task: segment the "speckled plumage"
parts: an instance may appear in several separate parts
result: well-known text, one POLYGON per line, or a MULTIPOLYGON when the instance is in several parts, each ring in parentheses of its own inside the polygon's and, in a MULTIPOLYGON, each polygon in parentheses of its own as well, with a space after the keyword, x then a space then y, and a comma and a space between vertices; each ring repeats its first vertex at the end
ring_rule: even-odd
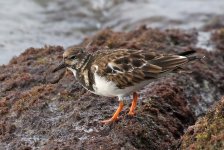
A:
MULTIPOLYGON (((187 56, 194 53, 194 51, 188 51, 181 54, 164 54, 160 52, 152 52, 140 50, 119 49, 111 50, 101 50, 94 54, 90 54, 86 52, 81 48, 71 47, 66 50, 63 55, 63 62, 55 71, 60 69, 66 67, 73 72, 77 79, 82 85, 85 88, 95 94, 111 97, 117 96, 121 102, 123 97, 144 87, 149 83, 157 79, 167 73, 175 72, 175 71, 188 62, 198 58, 194 56, 187 56)), ((123 106, 123 103, 120 103, 118 110, 112 118, 106 122, 114 121, 117 117, 123 106)), ((136 106, 137 98, 137 94, 134 94, 135 99, 133 99, 133 103, 131 108, 129 114, 133 114, 134 109, 136 106)))
MULTIPOLYGON (((101 50, 96 53, 92 55, 84 52, 82 48, 72 47, 66 50, 63 55, 64 61, 66 65, 74 74, 80 83, 87 89, 92 92, 96 94, 107 96, 107 95, 103 94, 97 93, 96 81, 96 75, 98 79, 102 79, 108 82, 112 82, 122 93, 122 89, 135 86, 139 88, 139 89, 146 85, 142 83, 148 84, 150 80, 151 81, 160 77, 167 72, 171 72, 189 61, 188 57, 172 54, 164 54, 160 52, 148 52, 141 50, 118 49, 114 50, 101 50), (142 86, 138 85, 141 84, 142 86)), ((121 96, 123 95, 120 92, 108 94, 108 96, 121 96)), ((124 90, 124 95, 128 95, 127 91, 124 90)), ((137 90, 139 90, 135 88, 131 88, 137 90)), ((103 87, 106 88, 111 88, 109 87, 103 87)))
POLYGON ((92 66, 98 66, 97 74, 100 76, 104 76, 108 81, 113 81, 120 89, 130 86, 132 86, 143 81, 158 78, 162 74, 171 70, 187 62, 188 61, 187 57, 176 55, 169 55, 153 52, 147 52, 147 53, 142 50, 115 49, 117 50, 111 50, 101 51, 94 55, 94 61, 92 62, 92 66))

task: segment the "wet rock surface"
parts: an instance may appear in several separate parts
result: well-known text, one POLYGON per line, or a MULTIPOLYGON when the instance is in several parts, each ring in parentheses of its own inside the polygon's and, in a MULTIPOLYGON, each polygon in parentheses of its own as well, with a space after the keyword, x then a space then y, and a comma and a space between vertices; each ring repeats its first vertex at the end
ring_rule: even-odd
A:
POLYGON ((63 48, 59 46, 49 46, 39 49, 32 48, 28 49, 18 57, 12 59, 8 65, 0 66, 0 149, 111 149, 176 149, 181 145, 180 140, 185 130, 189 126, 194 124, 198 116, 205 114, 209 107, 224 94, 224 78, 223 53, 219 50, 210 51, 197 47, 197 31, 185 31, 173 29, 167 30, 148 29, 143 26, 140 29, 126 33, 122 32, 114 32, 107 29, 99 32, 94 36, 86 39, 79 46, 85 46, 91 43, 86 50, 92 53, 103 48, 120 48, 141 49, 150 51, 153 50, 172 53, 179 53, 190 49, 196 50, 199 56, 205 56, 204 63, 197 61, 186 66, 192 73, 177 74, 173 76, 162 78, 146 86, 141 92, 141 100, 139 101, 135 116, 131 117, 127 115, 128 109, 130 105, 130 101, 125 101, 126 106, 118 121, 110 125, 101 125, 99 121, 110 117, 117 107, 118 103, 116 98, 110 98, 94 95, 82 88, 69 71, 63 70, 55 73, 51 73, 52 69, 57 66, 62 59, 63 48))
POLYGON ((182 139, 181 149, 223 149, 224 147, 224 101, 224 97, 209 110, 206 115, 198 120, 193 126, 189 127, 182 139))

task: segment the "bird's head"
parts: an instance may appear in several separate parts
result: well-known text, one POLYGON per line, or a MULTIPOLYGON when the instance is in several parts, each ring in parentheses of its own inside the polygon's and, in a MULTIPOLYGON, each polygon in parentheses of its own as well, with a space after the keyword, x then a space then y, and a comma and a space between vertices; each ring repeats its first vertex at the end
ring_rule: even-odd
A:
POLYGON ((67 48, 63 54, 63 61, 52 71, 55 72, 66 67, 70 69, 77 70, 82 66, 85 61, 85 58, 86 60, 88 54, 83 51, 83 48, 77 47, 71 47, 67 48))

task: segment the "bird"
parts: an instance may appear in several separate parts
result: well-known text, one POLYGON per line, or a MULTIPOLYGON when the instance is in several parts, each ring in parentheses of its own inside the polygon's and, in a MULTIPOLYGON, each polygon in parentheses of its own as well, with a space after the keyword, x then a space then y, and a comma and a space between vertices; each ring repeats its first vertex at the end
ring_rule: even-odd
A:
POLYGON ((102 49, 94 53, 88 53, 84 47, 73 46, 66 49, 63 54, 63 61, 51 72, 55 72, 64 68, 66 68, 72 72, 79 83, 87 90, 94 94, 109 97, 118 97, 119 105, 117 109, 111 118, 101 121, 101 123, 106 124, 112 123, 118 120, 120 112, 121 112, 124 106, 124 98, 129 95, 133 93, 133 97, 128 115, 132 116, 135 115, 135 109, 137 105, 138 100, 138 96, 137 91, 141 89, 150 83, 155 81, 164 76, 168 74, 177 73, 177 70, 182 70, 185 64, 200 58, 194 55, 195 51, 194 50, 190 50, 177 54, 163 53, 160 51, 152 51, 129 49, 122 48, 112 49, 102 49))

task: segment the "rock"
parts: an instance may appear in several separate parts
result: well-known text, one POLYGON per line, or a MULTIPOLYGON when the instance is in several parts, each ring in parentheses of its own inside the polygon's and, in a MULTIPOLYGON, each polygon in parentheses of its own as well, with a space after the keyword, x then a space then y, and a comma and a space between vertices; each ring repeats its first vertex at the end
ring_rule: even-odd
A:
POLYGON ((222 97, 222 99, 218 102, 217 102, 215 106, 207 112, 205 116, 199 119, 198 120, 193 126, 189 127, 185 134, 184 134, 182 138, 181 149, 224 149, 224 97, 222 97))
POLYGON ((178 53, 192 49, 197 51, 198 55, 202 56, 206 56, 205 63, 197 62, 191 63, 185 67, 189 69, 193 72, 189 74, 179 74, 165 78, 162 78, 150 84, 141 91, 141 99, 136 110, 137 114, 133 117, 126 116, 131 101, 127 101, 124 111, 121 114, 120 120, 110 125, 101 125, 99 121, 110 117, 115 110, 118 104, 117 99, 98 96, 88 92, 80 86, 74 78, 71 72, 63 70, 51 74, 51 70, 57 66, 62 59, 63 48, 59 46, 48 46, 38 49, 30 48, 18 57, 13 58, 8 65, 0 66, 0 149, 28 149, 32 148, 41 149, 175 149, 178 145, 179 141, 185 130, 188 126, 193 125, 198 116, 202 115, 206 112, 207 108, 211 105, 224 94, 224 85, 223 74, 224 70, 223 61, 223 54, 219 51, 206 52, 208 51, 195 47, 196 43, 197 31, 189 32, 174 29, 163 31, 147 28, 143 26, 140 29, 126 33, 122 32, 114 32, 108 29, 101 31, 94 36, 86 39, 78 46, 85 46, 90 43, 92 44, 86 50, 91 53, 103 48, 119 48, 142 49, 150 51, 155 50, 163 52, 178 53))
POLYGON ((223 51, 224 49, 224 25, 223 28, 216 30, 212 35, 212 39, 216 46, 216 48, 223 51))

